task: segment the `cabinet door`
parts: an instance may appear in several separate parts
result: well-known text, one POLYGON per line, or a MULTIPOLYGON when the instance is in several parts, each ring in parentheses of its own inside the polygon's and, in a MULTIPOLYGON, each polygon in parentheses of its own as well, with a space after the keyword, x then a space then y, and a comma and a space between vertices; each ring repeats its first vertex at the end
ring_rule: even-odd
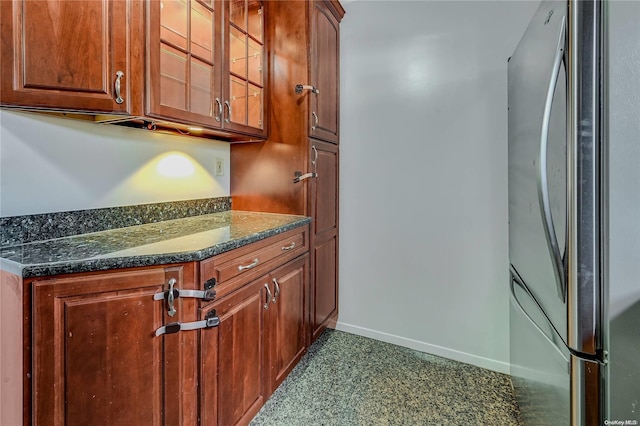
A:
POLYGON ((263 367, 265 357, 264 332, 264 319, 265 305, 269 307, 270 300, 266 292, 267 278, 266 276, 201 310, 201 318, 214 309, 221 322, 218 327, 201 331, 200 399, 201 421, 203 426, 248 424, 264 403, 266 387, 263 367))
POLYGON ((107 273, 33 282, 33 424, 38 425, 186 425, 195 423, 193 403, 196 390, 181 380, 195 369, 195 349, 197 332, 184 332, 158 337, 154 335, 156 329, 171 321, 192 321, 195 317, 195 302, 183 298, 176 301, 177 315, 170 319, 166 314, 165 303, 153 300, 153 295, 166 290, 169 279, 176 278, 178 287, 182 287, 184 275, 182 266, 107 273))
POLYGON ((319 92, 314 94, 311 98, 310 136, 338 144, 339 138, 339 22, 324 3, 316 0, 312 4, 311 21, 311 59, 310 63, 311 79, 311 84, 317 88, 319 92))
POLYGON ((231 0, 224 3, 229 10, 225 15, 229 17, 225 22, 226 35, 225 60, 227 71, 225 88, 225 105, 224 128, 246 133, 260 135, 266 135, 264 122, 265 108, 265 84, 266 79, 264 15, 262 2, 257 0, 231 0))
POLYGON ((273 297, 269 310, 268 335, 268 343, 270 347, 270 358, 269 362, 270 374, 270 391, 274 391, 282 382, 304 354, 307 346, 307 312, 305 308, 307 300, 306 291, 308 284, 308 256, 304 255, 277 269, 270 276, 273 297))
POLYGON ((311 197, 312 227, 312 285, 311 304, 312 338, 315 339, 322 331, 329 321, 336 317, 338 306, 337 290, 338 282, 338 213, 339 153, 338 146, 334 144, 311 140, 312 158, 316 163, 317 178, 313 180, 311 197))
POLYGON ((2 29, 2 64, 1 103, 5 105, 34 107, 50 109, 98 112, 130 113, 133 105, 132 83, 137 77, 139 63, 135 55, 137 39, 140 23, 142 5, 140 1, 92 0, 54 0, 28 1, 8 0, 0 2, 2 29))
POLYGON ((222 77, 221 59, 222 55, 221 33, 222 17, 222 2, 211 0, 151 0, 148 4, 148 31, 149 37, 147 43, 149 63, 147 86, 149 94, 147 112, 149 116, 218 128, 222 126, 223 103, 221 91, 222 77))

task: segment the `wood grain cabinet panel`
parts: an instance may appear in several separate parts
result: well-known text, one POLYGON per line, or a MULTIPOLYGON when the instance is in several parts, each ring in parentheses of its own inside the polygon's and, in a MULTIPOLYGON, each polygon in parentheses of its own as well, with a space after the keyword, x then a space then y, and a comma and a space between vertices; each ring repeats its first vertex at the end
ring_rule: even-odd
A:
POLYGON ((247 424, 254 417, 266 400, 266 390, 264 364, 266 353, 264 336, 266 304, 270 303, 265 287, 268 281, 266 276, 252 282, 233 294, 209 305, 201 310, 202 318, 215 309, 221 324, 216 328, 201 331, 200 357, 202 361, 200 369, 200 417, 203 425, 220 426, 247 424))
POLYGON ((313 249, 313 261, 312 308, 311 317, 312 339, 315 340, 329 323, 335 320, 338 309, 338 290, 337 286, 338 278, 338 272, 337 268, 338 262, 337 236, 335 234, 322 241, 317 241, 313 249))
MULTIPOLYGON (((184 299, 176 299, 177 316, 169 318, 164 302, 153 300, 153 294, 166 291, 169 278, 177 279, 176 287, 182 287, 185 282, 184 267, 160 267, 131 271, 123 271, 33 281, 33 425, 71 426, 128 424, 133 425, 190 425, 195 423, 195 386, 196 332, 183 332, 156 337, 155 330, 172 321, 191 321, 195 319, 195 302, 184 299)), ((190 265, 186 271, 194 271, 190 265)))
POLYGON ((36 107, 47 109, 123 114, 140 113, 134 109, 140 105, 140 93, 135 91, 136 85, 140 86, 140 55, 143 50, 140 31, 142 23, 142 1, 98 0, 53 0, 31 1, 8 0, 0 2, 0 12, 2 25, 1 60, 2 78, 0 101, 1 105, 36 107))
POLYGON ((270 346, 270 357, 269 362, 271 393, 278 387, 305 353, 308 345, 307 324, 307 293, 309 272, 308 267, 308 255, 304 255, 272 272, 269 277, 273 297, 269 308, 268 337, 268 342, 270 346))
MULTIPOLYGON (((309 264, 307 248, 304 252, 292 260, 282 257, 272 270, 256 278, 251 275, 244 276, 244 280, 237 290, 201 307, 200 319, 214 313, 220 319, 220 326, 200 331, 200 416, 202 425, 247 425, 274 390, 282 382, 304 354, 308 346, 308 296, 309 264)), ((277 236, 270 237, 268 241, 279 240, 277 236)), ((253 243, 245 248, 250 250, 253 243)), ((236 257, 243 256, 241 251, 236 257)), ((225 254, 232 255, 234 251, 225 254)))
POLYGON ((310 136, 316 138, 335 143, 339 142, 339 22, 330 9, 327 3, 320 1, 312 1, 311 24, 311 51, 310 72, 311 84, 320 91, 311 96, 310 136))

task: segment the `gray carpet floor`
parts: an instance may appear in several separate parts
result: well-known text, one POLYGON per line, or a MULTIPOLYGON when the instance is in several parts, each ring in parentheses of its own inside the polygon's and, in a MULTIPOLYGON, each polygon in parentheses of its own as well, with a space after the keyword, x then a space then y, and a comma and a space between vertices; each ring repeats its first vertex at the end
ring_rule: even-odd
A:
POLYGON ((251 422, 253 426, 274 426, 321 425, 325 426, 374 425, 522 425, 521 419, 508 376, 487 370, 341 331, 327 330, 312 346, 300 362, 251 422))

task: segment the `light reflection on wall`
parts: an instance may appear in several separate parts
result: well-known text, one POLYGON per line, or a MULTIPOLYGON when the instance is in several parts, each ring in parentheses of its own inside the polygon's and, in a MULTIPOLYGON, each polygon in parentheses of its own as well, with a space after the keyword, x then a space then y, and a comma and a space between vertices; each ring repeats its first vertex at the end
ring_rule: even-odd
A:
POLYGON ((132 191, 146 194, 147 196, 171 194, 172 199, 183 199, 202 198, 202 194, 213 194, 223 191, 219 182, 195 159, 189 155, 179 151, 170 151, 154 157, 121 183, 111 194, 123 191, 132 191))

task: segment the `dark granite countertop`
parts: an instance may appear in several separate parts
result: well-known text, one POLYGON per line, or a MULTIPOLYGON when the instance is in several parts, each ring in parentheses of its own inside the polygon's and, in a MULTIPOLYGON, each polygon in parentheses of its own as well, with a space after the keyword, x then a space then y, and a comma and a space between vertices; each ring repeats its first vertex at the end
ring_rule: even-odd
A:
POLYGON ((308 224, 312 219, 303 216, 237 211, 220 212, 116 229, 28 243, 0 249, 0 268, 25 278, 60 274, 175 263, 202 260, 242 246, 308 224))

